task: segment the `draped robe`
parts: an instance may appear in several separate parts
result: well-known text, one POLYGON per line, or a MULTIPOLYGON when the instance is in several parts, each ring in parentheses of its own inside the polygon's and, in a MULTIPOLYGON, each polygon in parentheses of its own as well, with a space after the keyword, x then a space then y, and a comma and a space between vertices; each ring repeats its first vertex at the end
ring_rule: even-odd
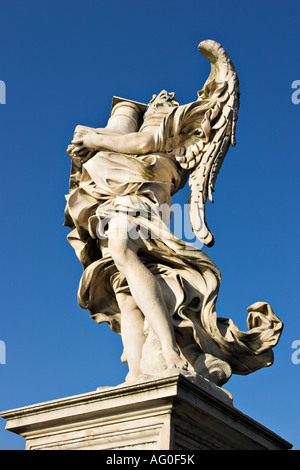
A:
POLYGON ((68 238, 84 268, 78 291, 78 303, 84 309, 88 309, 92 318, 98 323, 107 322, 113 331, 120 334, 121 312, 115 297, 118 292, 130 294, 126 280, 117 269, 107 249, 107 241, 112 219, 125 215, 132 233, 139 236, 139 257, 158 280, 165 295, 167 307, 183 354, 192 347, 194 353, 207 353, 229 364, 233 373, 246 374, 273 363, 272 347, 277 344, 282 328, 282 323, 267 303, 258 302, 249 307, 247 323, 249 331, 241 332, 231 319, 217 318, 216 304, 221 278, 219 270, 207 254, 193 245, 177 238, 170 230, 160 211, 161 206, 171 207, 171 197, 183 184, 184 172, 173 157, 162 152, 142 156, 100 151, 83 164, 80 182, 67 194, 66 217, 65 224, 72 229, 68 238))

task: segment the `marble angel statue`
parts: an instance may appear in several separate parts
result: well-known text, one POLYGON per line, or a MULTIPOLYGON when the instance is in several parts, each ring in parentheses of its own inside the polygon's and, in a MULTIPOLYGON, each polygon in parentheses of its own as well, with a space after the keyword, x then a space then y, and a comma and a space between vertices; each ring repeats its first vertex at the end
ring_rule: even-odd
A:
POLYGON ((88 309, 92 318, 98 323, 107 322, 113 331, 121 335, 124 348, 122 360, 128 363, 129 371, 125 381, 135 381, 142 377, 160 376, 175 369, 191 377, 200 376, 219 386, 223 385, 233 374, 248 374, 273 363, 273 348, 278 342, 283 325, 267 303, 257 302, 248 308, 248 331, 241 332, 231 320, 217 317, 216 304, 220 283, 220 272, 208 255, 194 245, 177 238, 161 215, 160 206, 165 205, 171 208, 171 197, 189 181, 190 188, 189 213, 191 226, 198 239, 207 246, 213 246, 214 240, 206 221, 205 210, 207 198, 211 201, 217 176, 230 145, 235 145, 235 134, 239 103, 239 86, 237 74, 227 52, 216 41, 209 40, 199 43, 199 52, 211 62, 211 72, 196 100, 186 105, 179 105, 174 94, 163 91, 153 97, 147 107, 140 103, 114 97, 110 120, 105 128, 95 129, 77 125, 68 153, 71 158, 70 192, 66 197, 65 225, 71 228, 68 239, 83 266, 83 272, 78 291, 78 303, 84 309, 88 309))

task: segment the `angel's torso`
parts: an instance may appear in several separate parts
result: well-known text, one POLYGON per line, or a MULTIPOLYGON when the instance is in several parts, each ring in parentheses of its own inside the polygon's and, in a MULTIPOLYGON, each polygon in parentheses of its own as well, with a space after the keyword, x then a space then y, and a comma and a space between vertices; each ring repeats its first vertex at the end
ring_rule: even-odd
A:
POLYGON ((181 183, 183 173, 173 156, 161 153, 142 155, 128 155, 119 153, 104 151, 100 151, 96 155, 83 165, 83 176, 80 185, 95 184, 97 189, 104 199, 110 199, 118 196, 141 193, 154 192, 158 203, 166 202, 178 189, 181 183))

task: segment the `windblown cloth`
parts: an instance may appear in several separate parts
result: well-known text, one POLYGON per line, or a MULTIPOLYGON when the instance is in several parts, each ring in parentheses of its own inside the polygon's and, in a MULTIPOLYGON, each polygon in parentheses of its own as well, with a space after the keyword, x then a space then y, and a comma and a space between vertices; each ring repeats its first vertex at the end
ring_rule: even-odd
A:
POLYGON ((184 172, 173 157, 160 153, 143 156, 127 155, 104 151, 100 151, 83 165, 81 179, 78 187, 73 188, 67 196, 66 217, 65 225, 69 226, 72 230, 68 238, 84 268, 78 291, 78 301, 81 308, 89 310, 92 318, 98 323, 107 322, 113 331, 120 334, 121 313, 116 300, 116 293, 121 292, 130 293, 126 280, 117 269, 106 248, 111 222, 118 215, 125 215, 133 233, 138 234, 140 246, 139 255, 146 266, 157 278, 166 296, 166 302, 177 336, 181 338, 180 346, 182 350, 191 343, 195 344, 200 351, 208 353, 225 361, 230 365, 233 373, 240 374, 247 374, 260 368, 271 365, 273 361, 273 348, 278 342, 283 325, 267 303, 259 302, 248 308, 248 317, 247 322, 249 331, 242 333, 230 319, 217 318, 216 304, 221 278, 218 268, 204 252, 193 245, 177 238, 169 229, 168 224, 161 218, 160 207, 165 205, 171 206, 171 196, 181 187, 184 172))

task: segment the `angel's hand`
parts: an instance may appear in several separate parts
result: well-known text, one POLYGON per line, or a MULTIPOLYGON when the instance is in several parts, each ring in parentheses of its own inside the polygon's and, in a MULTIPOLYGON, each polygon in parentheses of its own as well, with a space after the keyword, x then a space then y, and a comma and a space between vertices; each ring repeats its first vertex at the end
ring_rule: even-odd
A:
POLYGON ((202 146, 200 142, 195 144, 191 145, 186 149, 185 155, 180 155, 176 156, 176 159, 184 169, 192 169, 200 162, 202 155, 202 150, 203 144, 202 146))
POLYGON ((85 134, 74 138, 71 143, 75 146, 75 152, 80 154, 80 152, 84 149, 95 149, 99 148, 99 138, 100 136, 94 132, 90 131, 85 134))

